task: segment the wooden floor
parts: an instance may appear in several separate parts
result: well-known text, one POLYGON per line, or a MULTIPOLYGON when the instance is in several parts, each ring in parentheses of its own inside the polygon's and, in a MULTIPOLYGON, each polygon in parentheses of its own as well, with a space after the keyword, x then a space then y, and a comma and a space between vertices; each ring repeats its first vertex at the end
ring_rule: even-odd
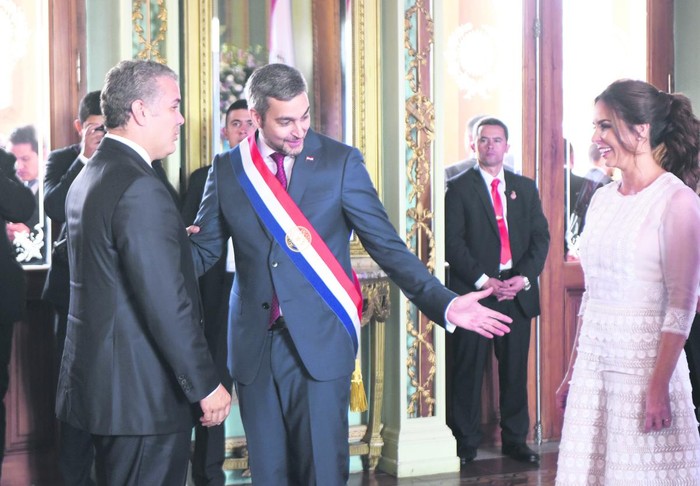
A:
POLYGON ((521 463, 501 455, 499 449, 479 449, 477 458, 458 473, 442 474, 430 476, 406 478, 399 479, 380 471, 365 473, 352 474, 347 486, 405 486, 410 485, 433 486, 484 485, 496 486, 527 485, 549 486, 555 483, 558 443, 548 443, 538 447, 532 447, 541 454, 541 461, 539 467, 521 463))

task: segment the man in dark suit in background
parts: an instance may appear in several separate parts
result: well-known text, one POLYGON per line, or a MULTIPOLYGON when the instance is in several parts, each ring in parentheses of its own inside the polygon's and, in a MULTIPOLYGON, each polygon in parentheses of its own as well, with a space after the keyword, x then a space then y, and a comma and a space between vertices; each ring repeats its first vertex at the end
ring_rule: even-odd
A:
MULTIPOLYGON (((448 181, 445 209, 446 241, 446 259, 450 265, 450 288, 456 292, 463 293, 481 289, 492 289, 492 294, 482 301, 484 305, 508 315, 513 321, 510 334, 494 339, 493 344, 499 363, 500 404, 503 453, 517 460, 534 463, 539 462, 539 456, 525 444, 529 428, 527 393, 527 369, 531 319, 540 313, 537 279, 544 265, 549 245, 548 225, 543 213, 537 189, 532 180, 504 170, 503 159, 509 147, 507 126, 501 121, 490 117, 481 119, 476 125, 475 144, 478 155, 478 166, 463 173, 448 181)), ((491 343, 477 335, 457 329, 450 339, 453 363, 450 389, 451 415, 448 420, 457 441, 457 453, 463 465, 474 459, 481 437, 481 392, 484 369, 491 343)))
POLYGON ((144 484, 185 485, 192 429, 198 414, 203 425, 219 425, 229 412, 230 395, 221 384, 206 344, 202 326, 201 308, 189 242, 177 206, 150 163, 173 152, 184 120, 179 110, 180 94, 176 74, 168 67, 152 61, 123 61, 108 72, 100 98, 107 134, 94 155, 76 178, 66 197, 66 218, 71 284, 67 334, 57 389, 57 417, 92 434, 95 447, 98 483, 121 485, 144 484))
POLYGON ((29 235, 37 235, 36 225, 40 222, 39 199, 40 172, 39 149, 39 144, 35 127, 31 125, 26 125, 13 130, 9 137, 9 151, 14 155, 16 176, 31 190, 35 198, 35 208, 30 220, 23 222, 8 222, 7 227, 8 238, 12 243, 15 238, 15 233, 23 233, 29 235))
MULTIPOLYGON (((232 386, 232 380, 227 367, 228 302, 235 271, 235 264, 230 239, 227 239, 223 256, 203 275, 199 278, 199 283, 204 315, 204 329, 208 346, 222 382, 229 391, 232 386)), ((224 486, 225 478, 222 468, 225 457, 225 425, 206 427, 197 424, 195 428, 195 442, 192 460, 192 478, 196 486, 224 486)), ((253 126, 246 100, 242 99, 236 101, 229 106, 225 115, 225 125, 222 131, 230 147, 235 147, 246 137, 253 126)), ((201 201, 210 164, 192 172, 183 202, 182 212, 185 225, 191 225, 194 221, 201 201)))
MULTIPOLYGON (((223 242, 232 237, 236 260, 236 273, 230 300, 229 365, 237 387, 243 424, 245 429, 252 475, 257 486, 288 484, 318 484, 326 486, 346 484, 349 475, 348 420, 350 378, 355 364, 354 328, 341 320, 344 312, 331 305, 329 294, 321 294, 323 285, 333 282, 351 284, 350 235, 353 229, 369 254, 429 318, 443 326, 447 322, 489 336, 506 332, 508 328, 496 319, 506 318, 475 303, 490 291, 458 297, 429 273, 394 230, 370 180, 359 151, 310 130, 310 107, 305 79, 296 69, 282 64, 270 64, 256 70, 246 83, 246 97, 258 131, 231 151, 215 156, 196 223, 200 231, 191 236, 198 273, 202 273, 220 258, 223 242), (273 191, 275 199, 295 221, 301 221, 296 207, 309 227, 289 227, 290 234, 272 233, 259 217, 265 211, 253 203, 255 196, 248 183, 263 179, 259 191, 273 191), (329 278, 312 281, 298 258, 311 246, 316 249, 324 241, 323 260, 307 260, 314 270, 329 264, 336 265, 329 278)), ((331 290, 332 296, 342 299, 353 294, 344 287, 331 290)))
POLYGON ((445 168, 445 182, 469 169, 473 168, 477 163, 477 158, 474 149, 474 130, 477 123, 485 115, 477 115, 472 117, 468 120, 465 132, 465 146, 467 150, 467 157, 463 160, 445 168))
POLYGON ((7 221, 22 222, 29 220, 35 209, 35 200, 31 190, 27 187, 16 177, 14 165, 15 157, 0 148, 0 472, 5 448, 5 436, 6 424, 4 399, 9 383, 9 365, 12 342, 12 333, 14 323, 22 319, 25 307, 25 284, 24 271, 15 258, 15 253, 8 239, 5 226, 7 221))
MULTIPOLYGON (((51 264, 41 297, 52 304, 55 314, 55 324, 56 354, 59 367, 65 340, 68 310, 70 281, 67 251, 65 216, 65 200, 69 188, 88 160, 95 152, 105 133, 104 122, 100 108, 100 90, 87 93, 79 103, 78 118, 74 120, 74 127, 82 139, 80 143, 52 151, 48 156, 44 181, 44 206, 46 213, 54 223, 61 223, 61 229, 54 245, 51 264)), ((94 455, 91 434, 62 421, 59 433, 59 466, 66 486, 94 485, 94 481, 90 477, 94 455)))

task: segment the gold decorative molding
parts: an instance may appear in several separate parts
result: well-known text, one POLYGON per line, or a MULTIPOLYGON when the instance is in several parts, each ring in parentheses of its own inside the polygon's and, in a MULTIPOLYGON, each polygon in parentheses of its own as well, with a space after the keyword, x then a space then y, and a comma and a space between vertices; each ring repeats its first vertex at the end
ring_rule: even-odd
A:
MULTIPOLYGON (((352 9, 353 42, 352 59, 353 78, 352 95, 353 117, 353 144, 363 154, 367 170, 381 199, 382 193, 381 189, 383 181, 380 166, 381 115, 380 62, 380 2, 365 0, 353 0, 352 9)), ((353 236, 351 243, 351 253, 353 257, 366 256, 366 252, 357 238, 353 236)))
POLYGON ((212 6, 210 1, 192 0, 183 0, 184 37, 189 41, 184 43, 184 56, 183 103, 185 122, 184 128, 185 166, 185 173, 189 174, 195 169, 208 164, 212 157, 211 143, 212 139, 213 116, 212 57, 211 36, 212 6))
POLYGON ((367 169, 374 184, 381 198, 382 176, 379 163, 380 159, 381 122, 380 55, 380 2, 365 0, 353 0, 352 4, 353 38, 353 103, 354 113, 353 124, 354 144, 364 156, 367 169))
MULTIPOLYGON (((404 43, 407 66, 405 77, 407 91, 405 105, 406 174, 408 188, 406 218, 406 243, 432 272, 435 268, 435 242, 431 187, 432 155, 435 125, 435 116, 433 103, 430 97, 431 56, 433 40, 433 21, 430 10, 430 3, 426 0, 415 0, 404 12, 404 43)), ((409 381, 406 413, 410 417, 434 416, 436 360, 434 344, 434 324, 411 303, 407 302, 406 318, 407 340, 407 355, 406 364, 409 381)))
POLYGON ((155 18, 158 22, 158 29, 153 37, 151 19, 153 16, 151 12, 152 7, 150 1, 146 0, 132 0, 132 22, 134 42, 138 47, 135 53, 135 58, 153 60, 165 64, 167 59, 161 54, 161 45, 165 40, 168 26, 167 9, 165 5, 165 0, 157 0, 155 6, 157 10, 155 18))

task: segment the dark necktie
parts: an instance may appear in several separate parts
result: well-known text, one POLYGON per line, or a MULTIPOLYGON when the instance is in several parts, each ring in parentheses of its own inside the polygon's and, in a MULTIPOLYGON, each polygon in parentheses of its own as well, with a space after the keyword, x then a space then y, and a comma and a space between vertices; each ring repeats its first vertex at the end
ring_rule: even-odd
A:
MULTIPOLYGON (((276 163, 277 170, 275 176, 285 190, 287 189, 287 179, 284 168, 284 161, 285 155, 278 152, 273 152, 271 155, 272 160, 276 163)), ((273 294, 270 309, 269 325, 272 325, 280 316, 280 308, 278 299, 276 293, 273 289, 273 294)))
POLYGON ((491 192, 499 233, 501 245, 500 263, 504 264, 512 259, 508 231, 504 218, 504 214, 502 202, 498 187, 500 180, 495 178, 491 183, 491 192))
POLYGON ((179 196, 176 190, 170 183, 168 179, 161 160, 153 160, 151 165, 156 175, 161 181, 165 186, 172 198, 175 203, 176 207, 180 208, 180 203, 179 196))

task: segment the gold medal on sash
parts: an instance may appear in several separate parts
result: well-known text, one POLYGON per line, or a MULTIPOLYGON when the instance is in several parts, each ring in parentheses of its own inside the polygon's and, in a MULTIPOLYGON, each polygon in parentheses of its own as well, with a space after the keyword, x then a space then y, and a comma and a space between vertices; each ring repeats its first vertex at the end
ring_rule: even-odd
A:
POLYGON ((311 243, 311 239, 312 239, 310 231, 306 228, 302 226, 297 226, 287 233, 285 237, 285 241, 290 250, 297 252, 300 252, 307 248, 311 243))

